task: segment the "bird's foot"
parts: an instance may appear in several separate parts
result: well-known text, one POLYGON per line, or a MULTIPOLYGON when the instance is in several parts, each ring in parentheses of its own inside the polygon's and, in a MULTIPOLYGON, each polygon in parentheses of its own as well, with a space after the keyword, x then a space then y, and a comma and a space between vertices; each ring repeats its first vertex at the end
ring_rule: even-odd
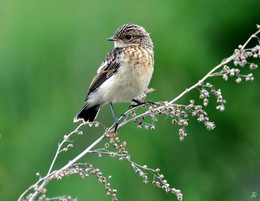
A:
POLYGON ((135 107, 143 105, 156 105, 156 103, 152 101, 148 101, 142 102, 135 99, 133 99, 131 100, 137 104, 131 104, 129 107, 129 109, 135 108, 135 107))

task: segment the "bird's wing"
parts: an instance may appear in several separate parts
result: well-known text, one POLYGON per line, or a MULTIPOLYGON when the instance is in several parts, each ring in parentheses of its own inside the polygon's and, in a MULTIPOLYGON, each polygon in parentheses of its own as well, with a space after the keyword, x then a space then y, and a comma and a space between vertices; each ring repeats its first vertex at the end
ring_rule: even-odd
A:
POLYGON ((118 55, 122 53, 122 50, 119 48, 114 48, 114 49, 110 51, 107 55, 105 59, 99 68, 91 83, 89 87, 88 95, 96 89, 114 74, 116 73, 118 69, 121 65, 122 64, 118 61, 117 56, 118 55))

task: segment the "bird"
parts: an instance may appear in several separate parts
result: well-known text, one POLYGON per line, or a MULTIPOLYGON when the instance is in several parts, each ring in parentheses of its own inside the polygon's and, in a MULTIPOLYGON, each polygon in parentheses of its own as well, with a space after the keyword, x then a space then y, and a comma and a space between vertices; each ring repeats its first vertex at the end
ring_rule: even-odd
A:
POLYGON ((107 38, 108 41, 114 41, 114 48, 108 53, 98 69, 88 89, 87 95, 85 99, 84 105, 74 118, 73 122, 77 122, 81 120, 84 122, 93 122, 96 118, 100 109, 105 105, 109 103, 115 123, 116 131, 118 124, 118 118, 115 114, 113 103, 125 102, 129 102, 133 101, 138 104, 144 104, 136 99, 141 94, 142 94, 149 84, 154 70, 154 58, 153 43, 148 32, 141 26, 136 24, 124 24, 117 29, 112 37, 107 38))

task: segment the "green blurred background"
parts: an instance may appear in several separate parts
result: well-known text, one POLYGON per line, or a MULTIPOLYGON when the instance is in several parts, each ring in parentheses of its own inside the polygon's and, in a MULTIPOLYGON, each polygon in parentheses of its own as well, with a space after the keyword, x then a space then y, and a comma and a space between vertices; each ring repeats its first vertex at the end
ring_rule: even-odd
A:
MULTIPOLYGON (((188 0, 179 1, 175 0, 110 1, 98 0, 94 1, 84 0, 73 1, 65 0, 0 0, 0 187, 0 201, 16 200, 22 192, 37 180, 36 173, 46 174, 58 144, 66 135, 78 125, 71 121, 82 105, 91 79, 106 54, 114 45, 105 38, 112 36, 116 28, 125 23, 135 23, 144 26, 151 34, 155 47, 155 71, 150 86, 157 90, 147 98, 154 101, 171 99, 196 82, 212 68, 228 56, 256 30, 256 24, 260 22, 260 0, 220 0, 216 1, 188 0)), ((160 168, 168 182, 174 187, 181 189, 186 201, 217 201, 221 200, 236 201, 252 200, 252 191, 258 194, 254 200, 260 200, 260 110, 259 106, 260 96, 259 90, 260 72, 255 70, 255 82, 236 84, 233 79, 226 82, 220 78, 215 78, 211 81, 222 90, 223 96, 227 101, 226 110, 222 113, 215 110, 214 97, 208 110, 209 116, 217 125, 215 130, 208 132, 204 126, 191 118, 188 130, 188 135, 182 143, 178 139, 178 127, 171 124, 169 119, 160 116, 154 131, 136 130, 136 124, 130 124, 119 130, 121 139, 128 142, 127 148, 135 162, 155 168, 160 168)), ((113 158, 90 155, 82 161, 91 163, 106 175, 113 175, 112 187, 118 189, 118 200, 129 201, 136 200, 141 201, 176 200, 175 196, 166 193, 150 184, 144 184, 128 163, 113 158)), ((105 193, 104 186, 93 177, 83 180, 78 175, 49 183, 47 196, 55 196, 68 194, 81 200, 111 200, 105 193)), ((86 134, 75 138, 74 147, 69 152, 61 154, 54 168, 59 168, 99 136, 102 130, 85 128, 86 134)), ((97 118, 107 126, 112 123, 111 113, 106 105, 97 118)), ((116 104, 115 108, 118 114, 126 110, 130 104, 116 104)), ((197 92, 193 92, 182 99, 180 103, 186 103, 191 99, 198 97, 197 92)))

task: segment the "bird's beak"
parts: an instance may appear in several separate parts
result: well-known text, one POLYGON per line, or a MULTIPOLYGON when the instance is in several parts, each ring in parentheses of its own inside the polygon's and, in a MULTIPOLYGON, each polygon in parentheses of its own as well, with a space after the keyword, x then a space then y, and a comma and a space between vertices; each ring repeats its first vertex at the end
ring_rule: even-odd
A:
POLYGON ((108 41, 116 41, 117 40, 114 36, 112 37, 107 38, 108 41))

